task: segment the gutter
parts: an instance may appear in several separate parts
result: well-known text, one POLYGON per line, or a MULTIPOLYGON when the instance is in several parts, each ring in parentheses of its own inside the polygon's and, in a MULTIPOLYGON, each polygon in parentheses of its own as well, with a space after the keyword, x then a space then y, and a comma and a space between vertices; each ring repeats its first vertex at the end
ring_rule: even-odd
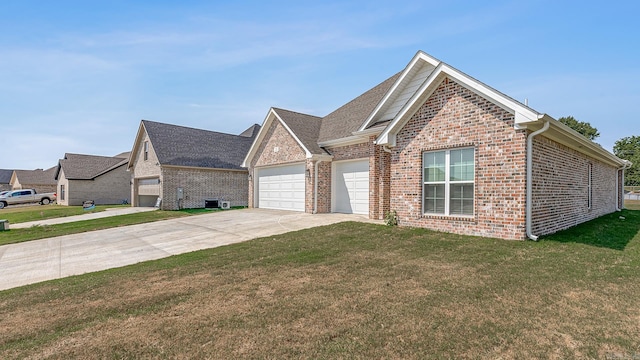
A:
MULTIPOLYGON (((617 206, 621 203, 618 201, 621 194, 620 193, 620 187, 619 189, 620 184, 618 181, 618 176, 617 176, 619 171, 622 171, 621 186, 622 184, 623 190, 624 188, 624 174, 625 174, 624 170, 625 170, 631 167, 632 163, 629 163, 631 162, 625 160, 625 163, 623 167, 617 169, 616 176, 616 211, 620 211, 623 209, 617 206)), ((624 205, 624 193, 623 191, 622 198, 622 202, 624 205)))
POLYGON ((549 121, 547 120, 542 128, 529 134, 527 138, 527 154, 526 191, 526 236, 533 241, 537 241, 539 237, 533 234, 532 233, 532 148, 533 144, 532 143, 535 136, 544 132, 549 129, 549 121))

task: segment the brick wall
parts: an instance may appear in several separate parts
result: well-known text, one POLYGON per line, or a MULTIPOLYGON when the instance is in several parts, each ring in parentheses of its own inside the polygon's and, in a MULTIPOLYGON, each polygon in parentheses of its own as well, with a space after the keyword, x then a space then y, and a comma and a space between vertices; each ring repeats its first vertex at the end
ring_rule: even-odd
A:
POLYGON ((230 201, 232 206, 247 206, 248 171, 221 170, 194 168, 168 167, 162 166, 162 180, 161 185, 163 196, 161 208, 164 210, 176 210, 182 208, 204 208, 204 200, 211 198, 230 201), (183 188, 183 199, 178 201, 177 188, 183 188))
POLYGON ((123 165, 91 180, 66 180, 66 205, 82 205, 85 200, 94 200, 96 205, 116 204, 120 204, 126 199, 130 204, 130 183, 131 177, 130 173, 126 171, 127 166, 123 165))
MULTIPOLYGON (((255 170, 256 167, 275 165, 281 165, 299 162, 306 161, 306 154, 297 142, 281 124, 278 120, 274 120, 267 131, 253 158, 249 167, 251 178, 248 182, 248 207, 256 207, 254 191, 257 172, 255 170)), ((305 187, 305 192, 309 192, 309 179, 307 179, 305 187)), ((306 209, 309 208, 309 200, 307 199, 306 209)), ((306 164, 307 168, 309 168, 309 164, 306 164)))
POLYGON ((393 150, 390 161, 390 209, 397 211, 400 225, 423 227, 454 233, 513 239, 525 238, 526 146, 526 132, 514 130, 514 116, 486 99, 446 78, 397 135, 397 145, 393 150), (475 148, 475 187, 474 216, 469 218, 450 216, 424 215, 422 211, 422 154, 426 151, 453 148, 471 146, 475 148))
MULTIPOLYGON (((130 173, 132 181, 131 190, 131 202, 132 206, 151 206, 154 204, 146 203, 140 203, 138 196, 143 194, 138 194, 139 179, 159 178, 162 183, 161 170, 158 159, 152 144, 146 132, 144 132, 137 151, 132 157, 133 162, 133 166, 130 173), (149 151, 147 160, 144 160, 144 142, 149 141, 149 151)), ((159 196, 163 197, 161 186, 159 196)))
POLYGON ((564 229, 615 211, 616 207, 616 188, 617 172, 615 168, 610 166, 544 137, 544 133, 534 138, 533 155, 532 200, 532 232, 536 235, 545 235, 564 229), (590 210, 588 203, 589 163, 592 167, 592 206, 590 210))

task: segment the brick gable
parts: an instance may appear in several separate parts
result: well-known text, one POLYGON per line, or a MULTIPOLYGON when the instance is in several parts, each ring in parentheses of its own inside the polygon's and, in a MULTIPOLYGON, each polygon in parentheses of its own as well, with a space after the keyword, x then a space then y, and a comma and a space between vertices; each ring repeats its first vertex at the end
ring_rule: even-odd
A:
POLYGON ((262 142, 257 150, 256 155, 252 160, 250 167, 256 167, 272 165, 279 165, 288 163, 306 161, 306 154, 302 148, 282 124, 277 120, 272 122, 262 142))
POLYGON ((390 195, 390 209, 397 211, 401 225, 425 227, 455 233, 515 239, 523 239, 525 235, 526 149, 526 131, 514 129, 514 116, 493 103, 446 77, 435 91, 411 118, 397 136, 397 145, 392 152, 390 175, 391 184, 390 195), (422 214, 422 155, 424 151, 455 148, 469 145, 475 148, 475 187, 474 216, 470 218, 426 215, 422 214))

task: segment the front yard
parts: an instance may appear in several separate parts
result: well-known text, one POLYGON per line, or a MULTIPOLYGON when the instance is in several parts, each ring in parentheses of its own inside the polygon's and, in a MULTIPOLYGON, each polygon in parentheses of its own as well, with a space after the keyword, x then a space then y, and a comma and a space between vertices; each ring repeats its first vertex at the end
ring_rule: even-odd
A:
POLYGON ((640 211, 625 210, 546 238, 537 243, 460 236, 423 230, 354 223, 344 223, 276 236, 107 271, 68 278, 0 292, 0 358, 416 358, 634 358, 640 351, 640 211))

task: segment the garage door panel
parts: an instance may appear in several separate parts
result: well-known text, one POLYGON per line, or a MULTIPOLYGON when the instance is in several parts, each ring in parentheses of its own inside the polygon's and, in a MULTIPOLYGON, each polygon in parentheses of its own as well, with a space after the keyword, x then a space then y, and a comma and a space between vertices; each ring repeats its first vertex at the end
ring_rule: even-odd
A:
POLYGON ((305 168, 304 164, 298 164, 262 169, 258 169, 258 208, 264 208, 304 211, 305 197, 305 168))
POLYGON ((351 161, 347 162, 336 162, 334 169, 333 200, 333 212, 368 214, 369 208, 369 164, 368 160, 351 161))

